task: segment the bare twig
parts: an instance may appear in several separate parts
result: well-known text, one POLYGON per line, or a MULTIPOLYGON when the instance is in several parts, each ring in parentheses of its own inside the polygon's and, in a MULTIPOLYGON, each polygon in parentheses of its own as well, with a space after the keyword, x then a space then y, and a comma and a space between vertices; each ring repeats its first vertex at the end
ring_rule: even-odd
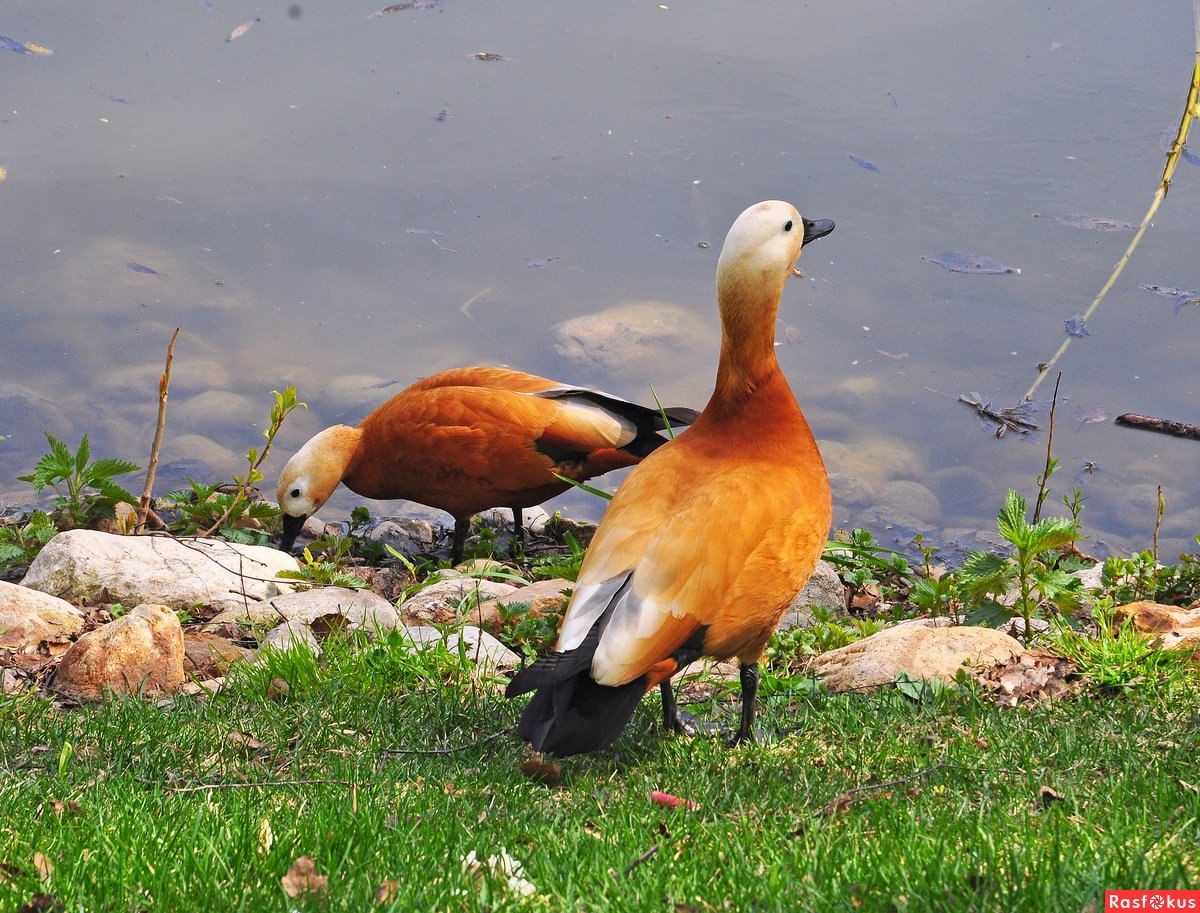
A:
POLYGON ((168 345, 164 371, 160 377, 159 394, 159 404, 155 431, 152 443, 145 485, 139 504, 137 528, 142 530, 152 515, 161 526, 162 522, 151 509, 153 490, 164 428, 171 369, 175 344, 181 329, 176 327, 168 345))
MULTIPOLYGON (((1180 123, 1151 204, 1140 225, 1123 255, 1117 263, 1111 275, 1082 316, 1085 321, 1091 318, 1126 266, 1168 191, 1173 174, 1184 147, 1192 120, 1200 115, 1200 38, 1200 12, 1195 16, 1197 28, 1197 41, 1196 56, 1190 85, 1180 123)), ((1039 375, 1024 396, 1024 401, 1029 402, 1038 386, 1068 348, 1073 336, 1067 335, 1049 362, 1039 366, 1039 375)))
POLYGON ((1153 559, 1156 566, 1158 563, 1158 557, 1159 551, 1158 547, 1160 527, 1165 511, 1165 501, 1163 497, 1162 485, 1160 483, 1157 487, 1156 520, 1153 535, 1153 559))
POLYGON ((889 789, 896 786, 904 785, 925 777, 945 767, 948 763, 944 760, 936 764, 919 770, 908 776, 874 784, 870 784, 852 788, 835 797, 813 813, 815 817, 823 815, 829 816, 846 810, 854 802, 856 797, 871 792, 889 789))
POLYGON ((1041 510, 1048 493, 1048 481, 1053 469, 1052 449, 1054 430, 1054 424, 1058 392, 1061 379, 1061 372, 1059 372, 1052 397, 1049 419, 1045 466, 1042 476, 1038 478, 1039 488, 1032 521, 1035 525, 1039 522, 1041 510))
POLYGON ((626 867, 624 874, 629 875, 635 869, 642 864, 647 861, 660 851, 660 844, 653 844, 650 848, 626 867))
POLYGON ((414 755, 429 756, 446 755, 465 751, 499 738, 514 730, 515 725, 511 725, 501 730, 491 733, 472 742, 452 747, 439 749, 422 749, 382 748, 381 752, 385 754, 398 755, 414 755))
POLYGON ((328 779, 312 779, 210 783, 191 786, 171 786, 158 781, 145 778, 137 778, 138 782, 154 786, 161 786, 169 792, 178 794, 220 790, 221 789, 244 789, 267 788, 295 786, 324 785, 354 786, 353 781, 328 779))

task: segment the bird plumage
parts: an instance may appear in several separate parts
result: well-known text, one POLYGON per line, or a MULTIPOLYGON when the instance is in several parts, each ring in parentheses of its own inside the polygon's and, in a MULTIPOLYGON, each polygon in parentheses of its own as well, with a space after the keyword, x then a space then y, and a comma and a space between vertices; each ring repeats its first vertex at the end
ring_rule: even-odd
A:
POLYGON ((774 350, 774 325, 781 294, 804 243, 831 232, 833 223, 804 221, 791 205, 771 200, 747 209, 730 228, 718 267, 718 298, 722 321, 722 346, 713 396, 692 427, 650 455, 626 479, 606 511, 588 551, 554 651, 518 674, 507 689, 509 696, 539 690, 523 714, 519 732, 537 749, 562 756, 605 747, 621 731, 642 695, 656 684, 662 687, 666 725, 681 726, 669 684, 670 675, 699 656, 738 659, 743 668, 743 715, 739 738, 751 736, 758 659, 784 612, 814 570, 828 533, 831 511, 828 478, 812 433, 778 365, 774 350))
MULTIPOLYGON (((546 378, 501 368, 471 367, 443 372, 417 382, 376 409, 355 428, 338 424, 319 433, 295 454, 281 472, 276 493, 286 521, 282 547, 289 550, 304 519, 319 510, 341 482, 361 496, 383 500, 406 499, 444 510, 455 518, 454 559, 460 559, 470 516, 491 507, 506 506, 517 512, 564 492, 569 486, 554 474, 580 481, 635 463, 668 440, 657 433, 666 426, 662 412, 585 388, 572 387, 546 378)), ((691 409, 666 410, 672 424, 684 424, 696 416, 691 409)))

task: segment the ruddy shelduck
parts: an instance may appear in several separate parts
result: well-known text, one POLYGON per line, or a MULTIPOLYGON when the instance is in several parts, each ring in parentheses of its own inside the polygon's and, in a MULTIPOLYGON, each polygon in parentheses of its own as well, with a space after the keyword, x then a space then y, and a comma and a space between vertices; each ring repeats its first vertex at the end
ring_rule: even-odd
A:
POLYGON ((405 499, 443 510, 455 519, 452 560, 461 561, 471 516, 494 506, 512 507, 518 536, 522 527, 521 511, 566 491, 571 486, 555 475, 579 481, 635 464, 668 440, 657 431, 695 419, 695 410, 648 408, 610 395, 501 367, 468 367, 441 372, 411 385, 371 413, 356 427, 337 424, 315 435, 286 463, 277 483, 277 500, 283 512, 282 550, 290 551, 305 520, 323 506, 341 482, 363 497, 382 500, 405 499))
POLYGON ((739 660, 742 707, 736 741, 753 739, 760 656, 784 613, 816 567, 829 532, 832 502, 826 471, 812 433, 777 362, 773 341, 781 294, 804 245, 833 231, 833 222, 806 220, 788 202, 766 201, 748 208, 736 219, 725 240, 716 274, 722 337, 714 394, 693 426, 646 458, 625 480, 610 503, 587 552, 554 650, 516 674, 506 690, 509 697, 537 690, 522 714, 518 732, 538 751, 561 756, 603 749, 621 732, 647 690, 660 685, 665 728, 688 730, 691 717, 678 711, 669 679, 675 672, 702 656, 739 660))

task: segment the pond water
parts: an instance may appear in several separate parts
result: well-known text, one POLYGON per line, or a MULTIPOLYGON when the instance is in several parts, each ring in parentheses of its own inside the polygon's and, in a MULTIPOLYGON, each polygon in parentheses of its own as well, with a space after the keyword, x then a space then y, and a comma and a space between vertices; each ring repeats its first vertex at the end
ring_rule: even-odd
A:
MULTIPOLYGON (((424 0, 376 17, 384 0, 289 5, 211 1, 75 5, 5 0, 0 35, 50 48, 53 56, 0 52, 0 386, 0 501, 28 503, 29 487, 16 481, 44 451, 43 428, 76 443, 86 431, 96 454, 147 461, 167 341, 179 326, 160 491, 187 477, 227 478, 261 436, 274 390, 293 383, 310 408, 288 423, 266 467, 269 486, 292 451, 320 426, 357 419, 403 385, 448 366, 498 362, 648 402, 650 385, 664 401, 701 407, 710 392, 718 338, 712 279, 724 231, 749 203, 786 198, 808 216, 835 219, 837 231, 808 248, 781 307, 778 354, 835 474, 835 523, 870 527, 885 541, 904 540, 914 527, 949 545, 990 529, 1007 487, 1032 495, 1045 458, 1047 408, 1035 416, 1043 431, 999 439, 957 397, 973 394, 1000 407, 1016 404, 1106 279, 1150 202, 1164 161, 1159 134, 1177 125, 1195 52, 1192 11, 1185 3, 868 2, 731 4, 635 0, 598 4, 424 0), (680 343, 649 345, 624 365, 583 357, 563 346, 556 325, 625 303, 661 302, 680 343), (1017 271, 983 275, 944 269, 950 252, 1017 271)), ((1081 486, 1089 548, 1100 553, 1149 547, 1160 483, 1167 503, 1159 544, 1167 558, 1191 546, 1200 526, 1198 443, 1115 427, 1123 411, 1199 422, 1200 306, 1180 306, 1140 285, 1200 289, 1195 229, 1200 211, 1200 167, 1181 161, 1170 194, 1123 276, 1061 360, 1052 499, 1081 486)), ((579 494, 551 504, 583 517, 599 515, 598 502, 579 494)), ((342 517, 358 499, 343 493, 322 516, 342 517)), ((1049 400, 1052 376, 1035 397, 1049 400)))

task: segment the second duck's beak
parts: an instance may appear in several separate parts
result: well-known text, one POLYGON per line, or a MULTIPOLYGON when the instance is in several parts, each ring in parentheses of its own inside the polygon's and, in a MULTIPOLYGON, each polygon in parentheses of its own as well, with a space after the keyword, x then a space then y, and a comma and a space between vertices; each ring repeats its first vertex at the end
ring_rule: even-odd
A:
POLYGON ((288 514, 284 514, 282 520, 283 531, 279 546, 280 550, 290 553, 301 530, 307 518, 303 516, 293 516, 288 514))
POLYGON ((835 226, 834 222, 828 219, 820 220, 811 220, 804 218, 802 220, 804 228, 804 233, 802 245, 803 246, 830 233, 834 230, 835 226))

